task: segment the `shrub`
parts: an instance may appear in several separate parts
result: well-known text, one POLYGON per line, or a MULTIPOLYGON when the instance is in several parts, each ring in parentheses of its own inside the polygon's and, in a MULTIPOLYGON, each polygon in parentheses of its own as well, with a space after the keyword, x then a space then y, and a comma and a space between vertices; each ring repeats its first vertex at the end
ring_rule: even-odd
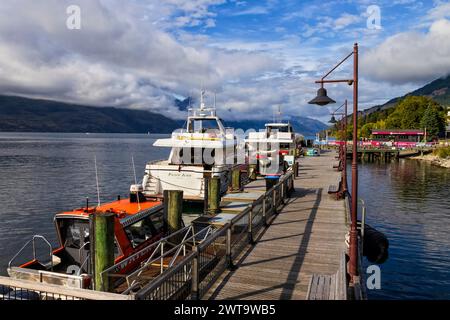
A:
POLYGON ((442 147, 437 149, 433 151, 433 155, 437 156, 443 159, 450 157, 450 146, 446 147, 442 147))

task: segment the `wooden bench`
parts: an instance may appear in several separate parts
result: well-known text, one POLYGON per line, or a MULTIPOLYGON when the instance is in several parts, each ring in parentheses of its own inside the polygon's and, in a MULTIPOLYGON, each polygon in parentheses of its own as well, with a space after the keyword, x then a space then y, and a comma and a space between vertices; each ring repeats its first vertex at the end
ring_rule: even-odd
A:
POLYGON ((335 169, 340 170, 341 168, 341 161, 340 160, 333 163, 333 169, 335 169))
POLYGON ((337 273, 329 275, 317 274, 313 274, 309 283, 307 294, 307 300, 347 300, 347 291, 346 268, 346 261, 345 254, 343 251, 341 254, 339 267, 337 273))
POLYGON ((327 192, 330 195, 336 198, 337 199, 339 199, 341 190, 341 185, 342 177, 339 177, 336 181, 336 183, 334 184, 329 185, 327 192))
POLYGON ((333 194, 339 192, 339 186, 337 185, 332 184, 334 185, 329 185, 328 190, 328 194, 333 194))

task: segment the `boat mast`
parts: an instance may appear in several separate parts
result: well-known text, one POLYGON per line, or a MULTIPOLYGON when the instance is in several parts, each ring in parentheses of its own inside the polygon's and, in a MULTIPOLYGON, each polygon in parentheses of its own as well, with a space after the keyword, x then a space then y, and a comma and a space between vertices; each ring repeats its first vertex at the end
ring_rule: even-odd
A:
POLYGON ((205 94, 205 91, 202 87, 201 92, 200 108, 200 109, 202 112, 205 108, 204 98, 205 94))

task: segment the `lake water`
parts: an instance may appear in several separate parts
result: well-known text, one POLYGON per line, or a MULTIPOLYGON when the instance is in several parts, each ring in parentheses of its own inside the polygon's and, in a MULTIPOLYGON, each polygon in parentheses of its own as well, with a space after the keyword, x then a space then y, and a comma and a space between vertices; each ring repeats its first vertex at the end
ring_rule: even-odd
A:
POLYGON ((367 223, 386 234, 390 243, 388 260, 380 266, 381 270, 381 290, 368 290, 369 299, 450 299, 450 170, 414 160, 400 159, 400 161, 387 164, 379 164, 375 163, 359 165, 359 197, 365 200, 367 209, 367 223))
MULTIPOLYGON (((146 161, 167 158, 169 149, 152 147, 153 141, 165 135, 93 134, 56 134, 0 133, 0 274, 5 275, 8 261, 33 234, 41 234, 56 244, 53 222, 53 217, 57 212, 84 206, 87 196, 93 204, 97 202, 94 155, 97 159, 101 201, 112 201, 119 195, 126 196, 134 179, 131 155, 134 156, 137 178, 141 180, 146 161)), ((367 222, 385 233, 390 241, 390 256, 388 261, 381 266, 382 275, 381 290, 369 291, 369 299, 450 299, 450 171, 412 160, 401 160, 390 164, 363 164, 359 165, 360 187, 360 197, 366 201, 368 212, 367 222)))

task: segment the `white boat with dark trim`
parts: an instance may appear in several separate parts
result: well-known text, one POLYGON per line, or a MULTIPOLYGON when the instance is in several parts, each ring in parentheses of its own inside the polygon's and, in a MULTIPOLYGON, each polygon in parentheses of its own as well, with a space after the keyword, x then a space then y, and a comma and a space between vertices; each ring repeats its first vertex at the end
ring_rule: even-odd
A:
POLYGON ((220 177, 221 193, 225 193, 231 180, 231 171, 236 164, 237 142, 233 128, 226 128, 221 120, 216 114, 216 108, 206 108, 204 101, 204 91, 201 92, 200 109, 189 109, 185 128, 174 131, 169 139, 159 139, 152 145, 160 147, 171 147, 169 159, 149 162, 146 166, 143 182, 143 191, 146 197, 163 197, 164 190, 182 190, 184 200, 205 200, 205 176, 220 177))
POLYGON ((257 161, 260 175, 279 175, 286 170, 286 167, 292 165, 299 154, 299 138, 301 137, 295 134, 293 127, 289 122, 285 123, 281 122, 266 123, 264 131, 256 132, 250 132, 248 137, 245 141, 250 155, 250 161, 257 161))

